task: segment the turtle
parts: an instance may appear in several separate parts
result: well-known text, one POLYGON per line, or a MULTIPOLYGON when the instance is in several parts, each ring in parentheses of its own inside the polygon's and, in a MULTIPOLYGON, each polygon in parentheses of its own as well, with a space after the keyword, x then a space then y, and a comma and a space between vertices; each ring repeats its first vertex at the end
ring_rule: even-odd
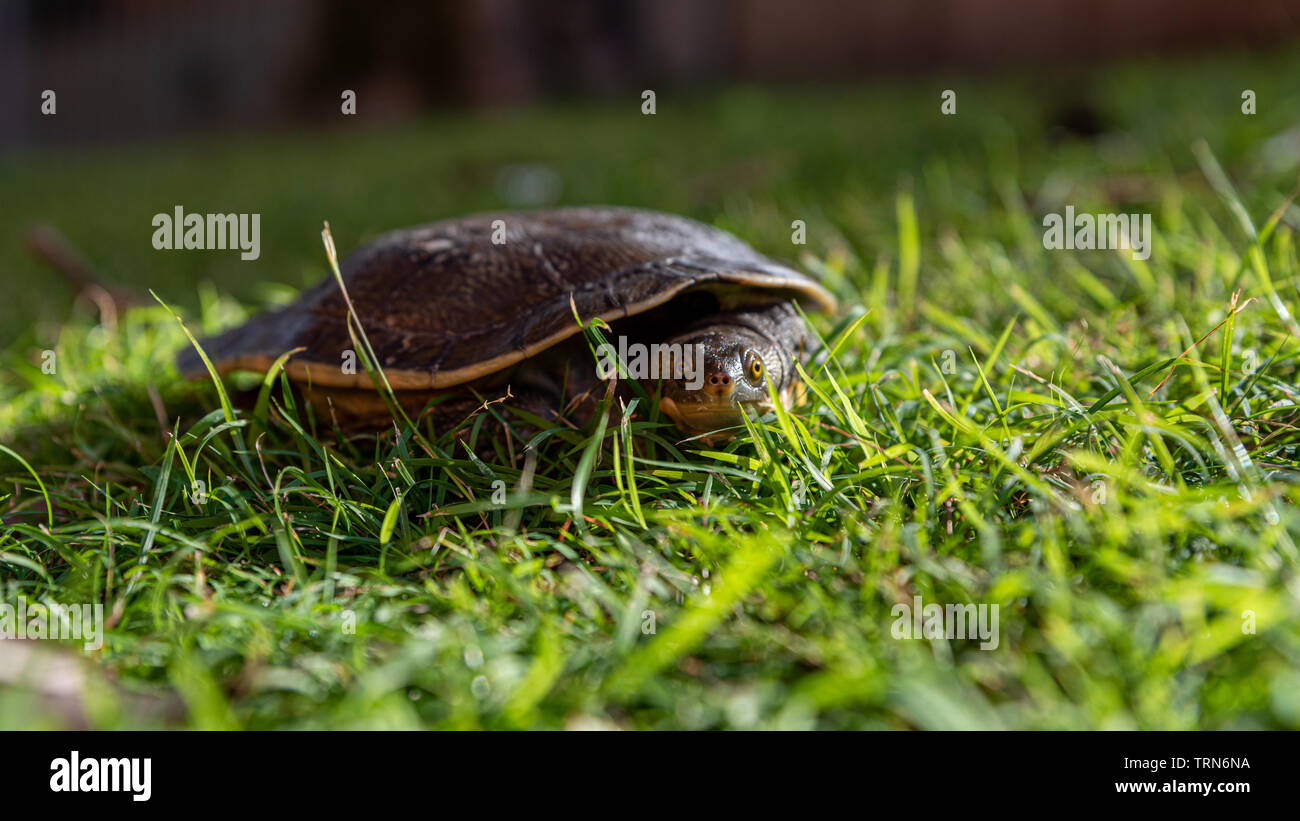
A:
MULTIPOLYGON (((358 366, 348 326, 349 299, 381 370, 406 411, 432 414, 435 423, 457 424, 493 398, 549 421, 590 408, 620 354, 632 378, 641 378, 647 396, 659 396, 659 408, 684 434, 701 437, 739 424, 742 409, 771 410, 769 383, 783 403, 792 402, 798 381, 794 365, 814 352, 814 338, 796 304, 806 312, 835 312, 836 298, 813 278, 762 255, 731 233, 682 216, 628 207, 590 206, 470 215, 388 232, 350 254, 340 267, 346 295, 331 275, 287 306, 256 316, 245 324, 199 343, 219 373, 243 370, 265 373, 283 353, 293 352, 284 365, 286 376, 311 402, 343 428, 376 428, 391 422, 391 413, 366 370, 358 366), (596 358, 580 324, 604 319, 608 343, 596 358)), ((205 375, 205 364, 192 346, 178 356, 179 371, 194 378, 205 375)))

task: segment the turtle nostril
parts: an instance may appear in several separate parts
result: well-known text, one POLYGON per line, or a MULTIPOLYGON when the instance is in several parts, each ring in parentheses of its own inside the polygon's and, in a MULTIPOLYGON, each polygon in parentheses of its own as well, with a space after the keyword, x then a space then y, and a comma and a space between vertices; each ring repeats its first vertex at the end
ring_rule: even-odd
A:
POLYGON ((725 392, 730 390, 732 386, 732 379, 727 373, 714 373, 709 375, 708 379, 708 383, 710 387, 720 392, 725 392))

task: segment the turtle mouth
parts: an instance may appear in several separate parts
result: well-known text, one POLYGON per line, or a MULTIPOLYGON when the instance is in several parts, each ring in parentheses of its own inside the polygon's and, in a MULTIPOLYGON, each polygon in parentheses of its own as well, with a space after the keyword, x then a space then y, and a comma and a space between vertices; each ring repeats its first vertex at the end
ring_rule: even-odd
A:
POLYGON ((772 409, 770 402, 747 402, 741 403, 729 400, 713 401, 678 402, 669 397, 662 397, 659 404, 660 410, 674 422, 678 428, 687 433, 696 434, 709 432, 736 426, 742 424, 743 410, 748 409, 762 413, 772 409))

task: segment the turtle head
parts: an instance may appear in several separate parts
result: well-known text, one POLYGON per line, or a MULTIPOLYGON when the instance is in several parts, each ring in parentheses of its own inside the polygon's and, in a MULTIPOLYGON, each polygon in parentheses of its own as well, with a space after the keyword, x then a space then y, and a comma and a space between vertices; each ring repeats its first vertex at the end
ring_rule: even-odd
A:
POLYGON ((741 424, 742 407, 762 412, 772 409, 770 383, 780 396, 790 381, 790 358, 778 343, 751 327, 731 324, 713 324, 671 338, 660 347, 660 375, 662 379, 661 410, 684 432, 694 435, 741 424))

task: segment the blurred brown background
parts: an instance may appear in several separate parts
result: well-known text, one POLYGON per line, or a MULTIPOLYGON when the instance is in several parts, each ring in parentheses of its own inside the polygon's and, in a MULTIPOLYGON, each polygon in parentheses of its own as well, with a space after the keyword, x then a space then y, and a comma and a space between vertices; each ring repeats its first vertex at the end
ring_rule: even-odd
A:
POLYGON ((356 90, 365 121, 396 120, 433 107, 490 107, 607 94, 629 89, 742 81, 848 80, 873 74, 1079 61, 1204 49, 1263 47, 1300 34, 1300 0, 954 0, 855 2, 840 0, 454 0, 429 3, 346 0, 231 0, 0 0, 0 147, 152 137, 193 130, 262 128, 336 118, 343 88, 356 90), (58 117, 41 117, 40 94, 47 87, 58 92, 58 117))

